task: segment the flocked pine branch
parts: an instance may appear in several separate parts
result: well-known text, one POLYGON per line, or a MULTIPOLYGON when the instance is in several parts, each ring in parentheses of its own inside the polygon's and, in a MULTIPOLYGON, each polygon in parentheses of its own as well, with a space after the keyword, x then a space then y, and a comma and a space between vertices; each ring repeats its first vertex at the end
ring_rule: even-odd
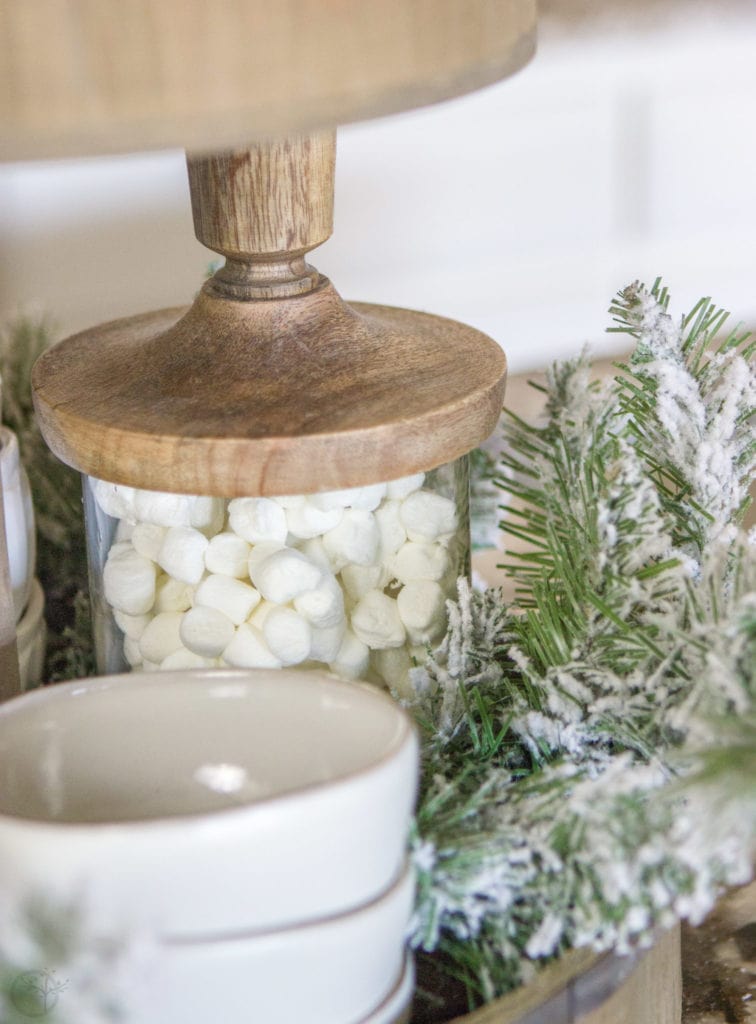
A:
POLYGON ((660 494, 675 514, 681 539, 696 557, 723 531, 741 522, 749 503, 748 486, 756 466, 756 437, 752 426, 756 407, 756 367, 753 361, 756 344, 747 333, 736 330, 720 337, 729 315, 703 298, 691 312, 676 323, 668 312, 667 292, 658 280, 649 291, 637 283, 621 292, 611 309, 618 329, 638 340, 625 376, 620 378, 622 407, 628 412, 638 451, 646 461, 660 494))
POLYGON ((591 383, 585 358, 554 367, 546 387, 546 421, 534 427, 510 415, 501 486, 513 500, 504 527, 527 546, 507 567, 518 589, 509 608, 496 590, 474 595, 463 583, 450 613, 448 634, 425 668, 414 670, 415 710, 426 731, 423 792, 413 846, 420 891, 412 938, 418 949, 442 951, 453 975, 464 980, 472 1003, 490 998, 531 976, 534 961, 576 945, 620 949, 650 941, 655 931, 682 916, 699 921, 725 886, 746 880, 752 865, 755 784, 752 775, 723 802, 720 783, 729 771, 751 765, 743 735, 731 736, 733 715, 746 724, 756 717, 756 549, 738 529, 754 467, 752 346, 738 333, 716 340, 726 317, 705 301, 676 326, 667 313, 667 295, 658 282, 650 291, 637 284, 621 293, 611 311, 638 343, 628 370, 608 386, 591 383), (730 759, 713 751, 729 742, 730 759))
POLYGON ((149 970, 155 955, 154 940, 144 928, 125 932, 120 940, 99 933, 95 916, 79 902, 58 905, 45 893, 18 902, 7 892, 0 901, 0 1020, 5 1024, 24 1024, 33 1018, 42 1018, 50 1024, 112 1024, 139 1019, 150 999, 149 970))
POLYGON ((37 572, 45 593, 48 641, 45 677, 51 681, 92 675, 95 669, 89 609, 87 570, 80 475, 57 459, 44 442, 34 414, 31 389, 31 373, 34 362, 53 341, 53 331, 47 321, 20 317, 0 330, 0 372, 3 388, 2 420, 17 436, 22 460, 28 475, 33 496, 37 534, 37 572))

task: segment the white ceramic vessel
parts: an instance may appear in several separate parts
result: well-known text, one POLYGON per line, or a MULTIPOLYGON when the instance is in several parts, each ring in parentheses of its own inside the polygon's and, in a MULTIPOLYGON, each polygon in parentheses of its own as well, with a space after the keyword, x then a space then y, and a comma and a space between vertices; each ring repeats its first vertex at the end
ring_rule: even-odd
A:
POLYGON ((8 427, 0 427, 0 471, 2 475, 3 503, 11 583, 16 621, 20 619, 28 602, 35 569, 36 547, 34 519, 31 493, 26 473, 20 461, 18 442, 15 434, 8 427))
POLYGON ((414 963, 411 953, 407 953, 401 975, 395 986, 380 1006, 359 1024, 405 1024, 409 1021, 412 1001, 414 993, 415 979, 414 963))
POLYGON ((401 1014, 401 994, 407 995, 404 940, 413 905, 414 883, 412 872, 407 868, 398 882, 380 898, 350 913, 296 927, 223 941, 175 944, 157 950, 153 979, 145 1005, 139 1009, 139 1024, 206 1024, 210 1021, 263 1021, 267 1024, 342 1024, 388 1024, 401 1014))
POLYGON ((316 671, 146 673, 86 680, 34 691, 0 706, 0 884, 15 894, 41 894, 66 901, 83 894, 101 929, 146 926, 162 939, 205 940, 275 928, 347 912, 380 896, 400 875, 416 788, 418 743, 409 717, 391 700, 367 686, 343 682, 316 671))
POLYGON ((47 629, 44 617, 44 593, 36 577, 32 582, 29 599, 23 615, 17 625, 16 633, 20 678, 22 690, 34 688, 40 683, 43 675, 47 635, 47 629))

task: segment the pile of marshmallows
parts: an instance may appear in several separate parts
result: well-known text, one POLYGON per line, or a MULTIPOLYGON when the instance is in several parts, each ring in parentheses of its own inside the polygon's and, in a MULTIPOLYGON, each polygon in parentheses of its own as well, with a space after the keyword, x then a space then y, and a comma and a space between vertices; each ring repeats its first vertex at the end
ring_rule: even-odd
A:
POLYGON ((100 510, 119 521, 104 569, 104 595, 124 636, 123 653, 131 668, 144 670, 222 666, 253 668, 326 665, 341 677, 366 679, 406 694, 412 661, 425 659, 426 645, 440 638, 446 626, 445 600, 453 591, 458 568, 449 551, 459 523, 454 502, 422 486, 426 475, 420 473, 387 483, 305 496, 223 499, 148 491, 94 480, 94 495, 100 510))

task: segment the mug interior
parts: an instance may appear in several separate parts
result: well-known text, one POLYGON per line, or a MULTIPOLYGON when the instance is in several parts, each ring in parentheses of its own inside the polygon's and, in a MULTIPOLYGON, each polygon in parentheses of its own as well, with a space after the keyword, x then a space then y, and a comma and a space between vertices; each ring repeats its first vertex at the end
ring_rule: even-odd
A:
POLYGON ((405 714, 388 699, 361 685, 342 683, 322 673, 280 670, 273 672, 159 673, 109 677, 53 686, 0 706, 0 814, 40 821, 68 823, 126 822, 206 813, 262 801, 365 771, 400 747, 410 730, 405 714))

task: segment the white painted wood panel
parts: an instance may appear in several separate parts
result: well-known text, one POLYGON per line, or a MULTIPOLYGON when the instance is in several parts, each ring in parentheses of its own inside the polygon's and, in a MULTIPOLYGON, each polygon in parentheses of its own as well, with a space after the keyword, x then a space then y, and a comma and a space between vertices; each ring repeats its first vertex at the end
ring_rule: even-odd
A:
MULTIPOLYGON (((635 277, 665 276, 680 308, 709 292, 743 318, 756 324, 756 136, 751 129, 756 93, 756 7, 748 3, 725 9, 713 1, 697 5, 695 17, 639 20, 637 25, 605 19, 597 26, 569 30, 545 24, 537 59, 513 80, 442 106, 340 131, 335 235, 311 260, 351 298, 418 307, 467 321, 500 339, 517 371, 578 350, 586 339, 605 351, 606 308, 615 290, 635 277)), ((190 301, 212 256, 193 239, 183 154, 171 152, 100 160, 0 167, 0 317, 28 307, 47 310, 66 332, 109 318, 190 301)))

